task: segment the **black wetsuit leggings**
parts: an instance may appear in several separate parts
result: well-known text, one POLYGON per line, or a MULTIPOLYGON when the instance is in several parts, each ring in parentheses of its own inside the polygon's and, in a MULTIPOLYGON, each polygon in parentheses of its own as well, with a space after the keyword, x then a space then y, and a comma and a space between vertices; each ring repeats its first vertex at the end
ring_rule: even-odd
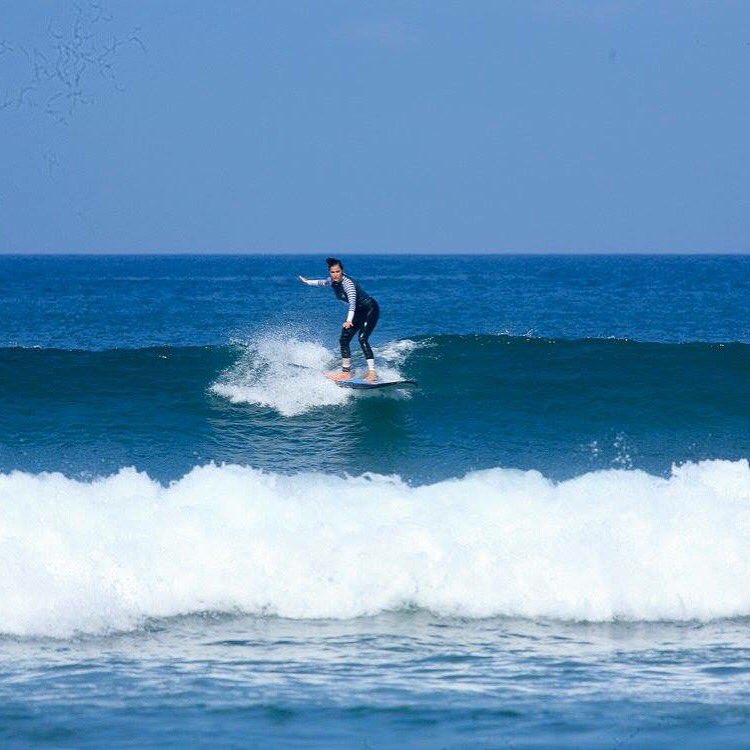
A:
POLYGON ((351 357, 350 342, 357 331, 359 342, 366 359, 373 359, 374 355, 369 343, 369 337, 375 328, 379 318, 379 307, 377 302, 373 297, 366 302, 357 306, 353 320, 353 325, 349 328, 342 328, 340 342, 342 358, 347 359, 351 357))

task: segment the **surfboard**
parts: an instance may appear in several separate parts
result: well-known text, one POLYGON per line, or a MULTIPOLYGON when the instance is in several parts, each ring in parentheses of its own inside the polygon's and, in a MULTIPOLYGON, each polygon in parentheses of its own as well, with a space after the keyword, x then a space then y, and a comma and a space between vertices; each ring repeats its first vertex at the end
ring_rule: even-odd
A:
POLYGON ((331 378, 339 386, 353 389, 368 390, 408 385, 417 386, 417 382, 413 380, 379 381, 372 382, 361 378, 356 378, 345 380, 336 380, 331 378))

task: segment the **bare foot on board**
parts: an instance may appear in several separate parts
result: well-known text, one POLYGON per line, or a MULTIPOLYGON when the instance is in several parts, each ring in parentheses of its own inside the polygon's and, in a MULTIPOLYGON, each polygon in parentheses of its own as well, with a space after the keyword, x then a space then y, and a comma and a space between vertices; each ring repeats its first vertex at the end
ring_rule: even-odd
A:
POLYGON ((350 380, 354 378, 352 372, 338 371, 326 372, 326 376, 332 380, 336 381, 343 380, 350 380))

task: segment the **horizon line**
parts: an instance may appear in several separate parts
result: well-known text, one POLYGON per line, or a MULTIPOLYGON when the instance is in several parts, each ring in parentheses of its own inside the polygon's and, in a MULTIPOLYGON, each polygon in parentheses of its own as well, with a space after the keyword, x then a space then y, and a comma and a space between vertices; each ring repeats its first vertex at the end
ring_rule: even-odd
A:
POLYGON ((215 252, 187 251, 109 251, 97 252, 75 251, 46 251, 10 252, 0 251, 0 258, 79 257, 186 257, 306 257, 327 255, 334 252, 346 256, 411 257, 445 257, 452 256, 475 257, 666 257, 738 257, 750 254, 749 250, 719 251, 704 250, 656 251, 651 250, 617 251, 592 250, 580 251, 472 251, 468 250, 452 251, 415 251, 397 252, 364 251, 321 250, 317 251, 219 251, 215 252))

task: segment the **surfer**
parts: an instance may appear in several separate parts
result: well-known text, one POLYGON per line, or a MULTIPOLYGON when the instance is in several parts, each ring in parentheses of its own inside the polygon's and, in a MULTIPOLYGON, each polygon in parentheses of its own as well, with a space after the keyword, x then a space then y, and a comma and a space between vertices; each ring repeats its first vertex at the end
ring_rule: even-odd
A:
POLYGON ((344 273, 343 263, 340 259, 329 257, 326 261, 329 272, 329 278, 320 280, 308 279, 300 275, 299 280, 306 285, 323 287, 330 286, 338 299, 348 304, 347 317, 343 324, 340 339, 342 362, 342 371, 331 376, 334 380, 348 380, 353 378, 350 345, 351 340, 358 331, 358 339, 367 363, 368 371, 365 378, 372 383, 377 379, 373 352, 369 342, 369 337, 375 328, 379 318, 379 306, 376 300, 365 291, 357 281, 344 273))

